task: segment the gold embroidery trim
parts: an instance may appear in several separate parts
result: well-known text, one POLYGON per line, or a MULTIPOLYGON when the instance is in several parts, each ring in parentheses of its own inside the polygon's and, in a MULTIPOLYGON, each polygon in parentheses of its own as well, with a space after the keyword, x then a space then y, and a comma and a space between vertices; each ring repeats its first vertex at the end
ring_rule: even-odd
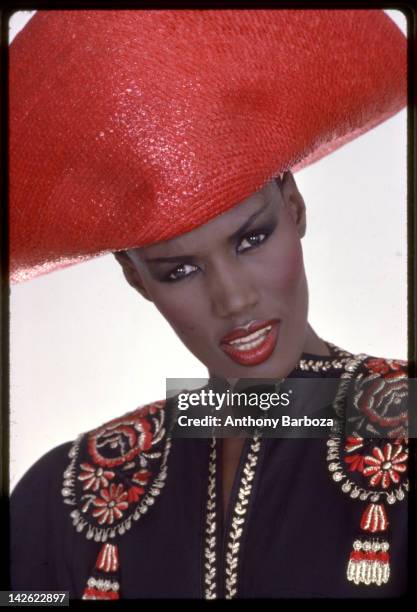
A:
POLYGON ((250 497, 259 456, 260 444, 260 435, 255 435, 253 440, 244 466, 237 497, 237 501, 234 507, 230 530, 228 535, 225 562, 225 573, 226 577, 225 584, 225 599, 233 599, 237 593, 238 571, 238 556, 250 497))
MULTIPOLYGON (((233 510, 231 525, 227 539, 225 565, 225 599, 233 599, 237 593, 238 571, 238 558, 248 505, 259 456, 260 445, 260 435, 255 435, 245 462, 238 492, 237 501, 233 510)), ((205 527, 204 570, 205 599, 217 599, 216 584, 216 484, 216 439, 213 438, 210 451, 206 521, 205 527)), ((337 353, 337 357, 330 360, 300 360, 298 367, 303 370, 325 371, 331 368, 340 369, 345 368, 347 363, 352 360, 353 355, 329 343, 337 353)))
POLYGON ((298 368, 303 371, 311 371, 318 372, 322 371, 324 372, 330 369, 343 369, 350 359, 352 359, 352 354, 341 349, 335 345, 329 342, 327 343, 337 355, 337 356, 332 359, 309 359, 311 360, 303 359, 299 360, 298 368))
POLYGON ((204 565, 205 569, 204 584, 205 582, 205 599, 217 599, 216 588, 216 451, 216 441, 214 437, 211 444, 209 464, 208 493, 207 500, 205 535, 205 546, 204 553, 205 561, 204 565))

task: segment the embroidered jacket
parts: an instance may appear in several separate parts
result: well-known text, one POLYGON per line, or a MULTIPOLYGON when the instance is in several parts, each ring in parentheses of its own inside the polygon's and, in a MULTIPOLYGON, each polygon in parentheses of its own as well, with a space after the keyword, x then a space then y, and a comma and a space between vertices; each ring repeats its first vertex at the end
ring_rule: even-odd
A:
POLYGON ((333 355, 329 358, 305 355, 290 377, 340 377, 340 393, 334 403, 334 413, 350 421, 351 436, 345 437, 335 430, 329 439, 276 439, 257 435, 246 439, 224 522, 222 505, 221 440, 171 438, 169 406, 163 401, 144 406, 49 452, 30 469, 12 495, 12 589, 69 590, 71 598, 98 599, 134 598, 383 597, 401 595, 406 589, 407 547, 406 476, 407 459, 406 362, 352 355, 331 345, 333 355), (343 413, 347 390, 353 398, 348 415, 343 413))

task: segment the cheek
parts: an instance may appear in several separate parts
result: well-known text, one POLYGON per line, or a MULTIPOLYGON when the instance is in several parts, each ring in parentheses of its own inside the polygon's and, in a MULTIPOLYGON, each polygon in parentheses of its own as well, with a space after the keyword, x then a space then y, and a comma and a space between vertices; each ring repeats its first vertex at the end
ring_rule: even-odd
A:
POLYGON ((153 291, 152 296, 153 301, 158 310, 171 326, 180 338, 187 346, 191 346, 198 338, 199 330, 203 329, 201 317, 202 310, 198 302, 198 296, 193 295, 187 288, 176 287, 168 291, 164 290, 163 292, 153 291))
POLYGON ((275 289, 281 292, 287 292, 291 293, 297 290, 304 275, 304 270, 303 257, 301 243, 298 237, 290 234, 280 241, 275 253, 277 265, 270 267, 272 277, 273 275, 272 283, 275 289))

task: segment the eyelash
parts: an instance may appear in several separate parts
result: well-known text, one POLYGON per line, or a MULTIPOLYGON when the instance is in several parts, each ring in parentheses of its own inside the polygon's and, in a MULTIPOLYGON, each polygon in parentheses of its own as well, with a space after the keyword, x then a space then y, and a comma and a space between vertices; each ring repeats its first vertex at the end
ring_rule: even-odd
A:
MULTIPOLYGON (((253 231, 249 233, 242 237, 240 242, 237 248, 237 253, 243 253, 257 248, 263 244, 268 238, 271 232, 263 230, 253 231), (243 249, 239 250, 239 248, 244 240, 249 241, 250 238, 255 237, 259 237, 262 236, 262 240, 243 249)), ((170 282, 177 282, 190 277, 197 271, 197 267, 192 264, 180 264, 173 270, 167 274, 163 280, 170 282), (177 274, 179 270, 187 268, 187 267, 196 268, 196 269, 186 274, 181 275, 178 277, 173 277, 173 275, 177 274)))

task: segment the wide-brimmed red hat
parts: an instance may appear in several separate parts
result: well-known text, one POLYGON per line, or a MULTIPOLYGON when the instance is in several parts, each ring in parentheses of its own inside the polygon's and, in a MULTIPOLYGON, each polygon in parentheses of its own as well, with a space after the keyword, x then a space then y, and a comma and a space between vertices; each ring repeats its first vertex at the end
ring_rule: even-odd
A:
POLYGON ((101 10, 81 11, 39 11, 13 41, 10 51, 10 267, 12 281, 20 281, 103 253, 137 247, 169 239, 193 229, 245 199, 273 177, 288 169, 299 170, 395 114, 406 103, 406 39, 389 17, 379 10, 101 10))

